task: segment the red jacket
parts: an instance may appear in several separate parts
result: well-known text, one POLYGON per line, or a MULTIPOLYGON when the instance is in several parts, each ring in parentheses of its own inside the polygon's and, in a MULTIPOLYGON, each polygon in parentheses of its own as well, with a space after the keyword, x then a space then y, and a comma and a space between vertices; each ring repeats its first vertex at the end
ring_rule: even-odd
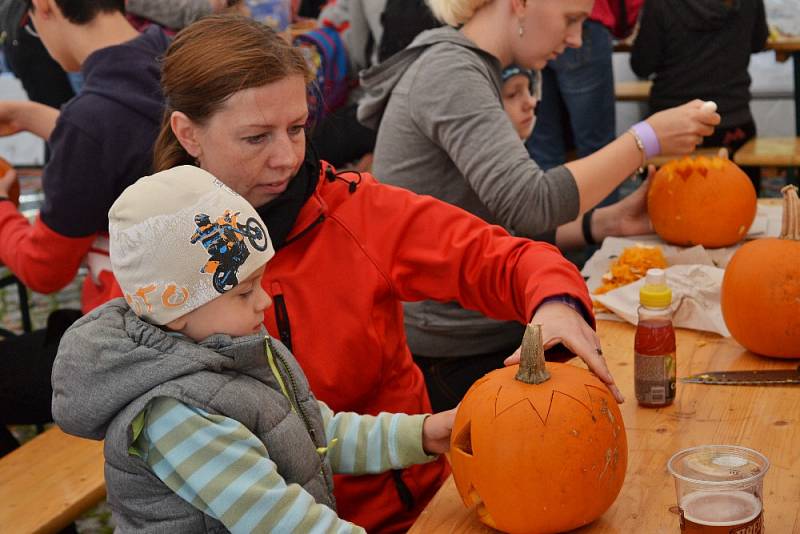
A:
POLYGON ((628 37, 632 32, 637 22, 638 16, 644 2, 644 0, 595 0, 592 11, 589 18, 601 23, 609 29, 616 38, 620 39, 628 37), (625 3, 626 13, 626 19, 623 23, 621 19, 621 4, 625 3))
POLYGON ((81 310, 85 313, 115 297, 123 296, 111 272, 107 246, 107 235, 97 234, 81 237, 68 237, 50 228, 38 216, 32 225, 11 202, 0 202, 0 262, 6 266, 31 290, 46 294, 58 291, 73 280, 82 262, 89 259, 90 274, 84 279, 81 296, 81 310))
MULTIPOLYGON (((422 374, 414 364, 405 340, 401 300, 454 300, 499 319, 528 322, 539 303, 548 296, 567 294, 581 301, 588 310, 592 309, 585 283, 575 267, 549 244, 512 237, 502 228, 489 225, 457 207, 406 190, 380 184, 369 174, 339 173, 339 177, 358 184, 352 194, 344 180, 329 181, 321 171, 318 189, 303 207, 285 245, 268 264, 262 285, 275 301, 264 317, 268 332, 288 344, 307 375, 315 395, 335 410, 374 414, 381 411, 415 413, 431 411, 422 374)), ((339 515, 374 532, 393 532, 407 529, 449 473, 444 457, 435 462, 403 470, 402 479, 415 500, 410 510, 402 503, 393 474, 337 477, 335 487, 339 515)))

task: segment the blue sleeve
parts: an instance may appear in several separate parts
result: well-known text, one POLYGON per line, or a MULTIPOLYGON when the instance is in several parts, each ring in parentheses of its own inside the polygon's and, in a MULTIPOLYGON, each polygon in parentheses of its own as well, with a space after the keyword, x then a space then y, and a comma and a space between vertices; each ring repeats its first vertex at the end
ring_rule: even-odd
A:
POLYGON ((196 508, 221 522, 234 534, 257 532, 327 532, 340 533, 365 532, 361 528, 338 518, 337 514, 325 505, 318 504, 310 494, 297 484, 287 484, 271 460, 263 443, 248 429, 236 420, 186 405, 172 398, 160 397, 153 400, 132 425, 134 440, 132 453, 142 457, 156 476, 175 493, 196 508))

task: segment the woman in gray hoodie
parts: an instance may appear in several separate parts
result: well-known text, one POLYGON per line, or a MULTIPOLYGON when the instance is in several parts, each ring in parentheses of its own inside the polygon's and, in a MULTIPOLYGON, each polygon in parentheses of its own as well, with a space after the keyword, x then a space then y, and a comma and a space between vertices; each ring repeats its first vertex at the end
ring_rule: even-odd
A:
MULTIPOLYGON (((592 208, 655 153, 682 154, 691 152, 721 119, 698 100, 651 116, 596 153, 545 172, 530 158, 503 110, 501 98, 501 69, 513 63, 525 68, 540 69, 568 47, 580 47, 582 23, 591 11, 593 0, 427 0, 435 15, 450 26, 421 33, 406 50, 362 74, 362 84, 367 93, 359 105, 359 120, 378 130, 373 171, 381 180, 447 201, 521 236, 533 237, 556 230, 556 242, 582 235, 590 242, 600 225, 620 225, 619 215, 592 222, 592 208)), ((520 344, 522 324, 493 321, 453 303, 425 302, 405 305, 408 343, 425 373, 432 400, 447 398, 453 406, 473 381, 489 369, 496 367, 520 344)), ((647 230, 647 218, 642 216, 639 234, 647 230)), ((620 235, 613 227, 602 235, 620 235)), ((558 339, 550 339, 547 346, 558 344, 558 339)))

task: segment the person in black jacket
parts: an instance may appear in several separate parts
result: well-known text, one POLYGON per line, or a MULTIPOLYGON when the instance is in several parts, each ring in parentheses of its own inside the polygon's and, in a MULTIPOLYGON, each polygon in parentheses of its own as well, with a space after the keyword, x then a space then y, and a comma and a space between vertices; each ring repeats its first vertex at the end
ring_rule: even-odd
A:
MULTIPOLYGON (((653 113, 697 98, 715 101, 722 121, 713 134, 704 139, 703 146, 726 146, 731 154, 756 135, 756 127, 749 106, 751 96, 749 87, 751 81, 748 71, 750 55, 765 48, 768 32, 763 0, 649 0, 644 5, 640 29, 633 46, 630 60, 633 71, 640 77, 654 75, 649 104, 653 113)), ((760 179, 758 169, 745 169, 758 190, 760 179)))

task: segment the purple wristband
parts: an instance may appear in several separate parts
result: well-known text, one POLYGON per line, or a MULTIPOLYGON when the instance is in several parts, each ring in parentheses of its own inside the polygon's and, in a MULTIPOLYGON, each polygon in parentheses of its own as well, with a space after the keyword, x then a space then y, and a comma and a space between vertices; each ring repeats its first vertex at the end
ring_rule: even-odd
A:
POLYGON ((657 136, 651 125, 644 120, 633 125, 631 128, 639 137, 643 143, 645 154, 645 159, 649 159, 660 154, 660 144, 657 136))

